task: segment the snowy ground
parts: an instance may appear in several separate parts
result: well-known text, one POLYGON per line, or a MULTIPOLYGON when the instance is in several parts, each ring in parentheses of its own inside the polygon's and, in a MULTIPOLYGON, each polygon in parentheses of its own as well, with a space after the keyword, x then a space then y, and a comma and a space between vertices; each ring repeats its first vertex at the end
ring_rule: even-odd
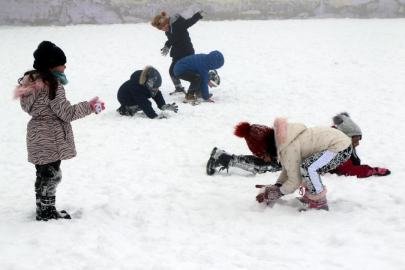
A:
POLYGON ((14 270, 37 269, 126 269, 289 269, 405 269, 405 235, 405 176, 404 161, 405 20, 340 20, 199 22, 189 30, 197 53, 219 50, 225 55, 225 66, 219 70, 222 80, 221 86, 213 91, 215 104, 204 104, 194 107, 181 103, 181 97, 167 94, 174 89, 167 72, 172 59, 159 55, 165 41, 164 33, 151 28, 151 24, 53 27, 0 27, 0 147, 0 269, 14 270), (274 183, 279 173, 254 175, 235 168, 207 177, 204 166, 214 145, 235 154, 250 154, 245 141, 233 135, 233 127, 242 120, 271 126, 275 117, 281 116, 310 126, 331 126, 333 115, 347 110, 364 133, 358 152, 364 164, 389 168, 393 173, 387 177, 362 179, 326 175, 322 178, 329 190, 330 211, 298 212, 299 204, 294 198, 298 193, 284 197, 271 208, 255 202, 255 184, 274 183), (34 166, 27 162, 25 135, 29 117, 11 97, 18 78, 33 65, 32 53, 42 40, 49 40, 60 46, 67 55, 67 76, 70 82, 66 87, 67 97, 73 104, 100 95, 107 108, 101 115, 93 115, 73 123, 78 157, 62 162, 63 178, 57 193, 57 207, 71 213, 74 219, 43 222, 35 221, 34 166), (179 113, 167 112, 168 120, 151 120, 140 114, 133 118, 120 117, 115 111, 119 106, 116 95, 119 86, 136 70, 142 69, 147 65, 154 65, 163 75, 162 91, 167 103, 178 102, 179 113))

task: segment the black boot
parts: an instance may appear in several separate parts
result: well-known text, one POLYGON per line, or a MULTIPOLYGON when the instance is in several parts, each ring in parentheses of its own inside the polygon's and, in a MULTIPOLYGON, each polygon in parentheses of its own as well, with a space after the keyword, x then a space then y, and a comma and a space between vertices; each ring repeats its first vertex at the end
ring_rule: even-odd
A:
POLYGON ((133 105, 135 106, 119 106, 121 107, 117 109, 117 112, 121 114, 121 115, 128 116, 134 116, 137 112, 143 110, 137 105, 133 105))
POLYGON ((215 172, 215 168, 222 166, 219 170, 227 169, 228 171, 230 160, 231 162, 232 156, 226 152, 215 147, 214 147, 212 151, 209 159, 206 166, 206 171, 208 175, 213 175, 215 172))
POLYGON ((38 194, 36 194, 36 220, 41 220, 41 208, 40 195, 38 194))
POLYGON ((71 217, 65 210, 59 211, 56 210, 55 205, 55 200, 56 200, 55 196, 41 196, 41 213, 39 218, 39 220, 37 215, 37 220, 47 221, 50 219, 71 219, 71 217))
POLYGON ((120 115, 127 116, 132 116, 128 110, 126 110, 125 106, 121 106, 116 110, 120 115))

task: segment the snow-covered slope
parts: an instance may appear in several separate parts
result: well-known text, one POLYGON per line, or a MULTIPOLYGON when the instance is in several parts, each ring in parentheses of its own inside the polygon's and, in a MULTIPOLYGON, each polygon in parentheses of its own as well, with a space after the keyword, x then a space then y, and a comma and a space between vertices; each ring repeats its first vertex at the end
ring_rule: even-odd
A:
POLYGON ((340 20, 199 22, 189 30, 197 54, 219 49, 225 55, 225 65, 219 71, 223 83, 212 91, 215 104, 204 103, 195 107, 181 103, 181 97, 167 94, 174 89, 167 72, 172 59, 159 55, 165 40, 164 34, 151 28, 151 24, 53 27, 0 27, 0 89, 0 269, 10 270, 41 269, 120 269, 289 269, 404 269, 405 215, 404 209, 405 171, 403 162, 405 122, 404 103, 405 67, 405 19, 393 20, 340 20), (255 175, 233 168, 210 177, 205 174, 205 164, 214 145, 235 154, 250 154, 245 141, 232 135, 234 126, 241 121, 271 126, 275 117, 281 116, 311 126, 331 126, 333 115, 347 110, 364 133, 357 151, 364 164, 389 168, 392 172, 391 176, 360 179, 326 174, 322 179, 328 188, 329 211, 298 212, 297 193, 284 197, 271 208, 255 202, 255 184, 270 184, 276 181, 279 173, 255 175), (27 162, 25 135, 29 117, 11 97, 18 78, 32 67, 34 50, 42 40, 50 40, 60 46, 68 56, 66 74, 70 82, 66 87, 67 98, 73 103, 89 100, 97 94, 107 105, 103 113, 72 122, 78 156, 62 163, 63 178, 57 193, 57 207, 71 213, 74 219, 43 222, 35 222, 34 166, 27 162), (140 114, 132 118, 121 117, 115 111, 119 106, 115 96, 119 87, 132 72, 152 64, 163 76, 162 91, 167 103, 179 103, 179 113, 167 112, 168 120, 151 120, 140 114))

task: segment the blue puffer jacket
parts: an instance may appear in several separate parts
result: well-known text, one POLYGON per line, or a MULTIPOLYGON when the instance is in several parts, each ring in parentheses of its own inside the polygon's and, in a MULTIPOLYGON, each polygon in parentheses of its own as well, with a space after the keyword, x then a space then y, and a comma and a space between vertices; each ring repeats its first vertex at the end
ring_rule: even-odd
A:
POLYGON ((208 81, 209 79, 209 71, 214 69, 218 69, 224 65, 224 58, 221 52, 217 51, 213 51, 208 54, 199 54, 193 55, 183 58, 176 63, 174 67, 174 74, 177 75, 181 74, 187 71, 197 72, 202 78, 201 87, 201 91, 203 99, 209 99, 208 81))
POLYGON ((131 106, 138 105, 144 112, 148 117, 152 119, 158 116, 152 108, 152 103, 148 100, 151 98, 155 101, 159 109, 166 104, 161 91, 158 91, 155 97, 152 97, 150 92, 145 85, 139 83, 140 78, 143 70, 138 70, 131 75, 130 80, 126 81, 119 89, 117 95, 118 100, 122 106, 131 106))

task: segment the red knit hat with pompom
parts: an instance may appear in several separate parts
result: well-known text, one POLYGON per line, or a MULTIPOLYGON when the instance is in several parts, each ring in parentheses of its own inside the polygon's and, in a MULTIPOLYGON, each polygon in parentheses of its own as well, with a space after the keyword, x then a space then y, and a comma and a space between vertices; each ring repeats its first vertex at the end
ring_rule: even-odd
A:
POLYGON ((259 125, 255 124, 251 125, 247 122, 240 122, 235 128, 234 134, 241 138, 245 138, 247 144, 251 152, 256 156, 260 158, 264 155, 268 148, 268 138, 267 140, 268 135, 274 134, 274 130, 271 128, 263 125, 259 125))

